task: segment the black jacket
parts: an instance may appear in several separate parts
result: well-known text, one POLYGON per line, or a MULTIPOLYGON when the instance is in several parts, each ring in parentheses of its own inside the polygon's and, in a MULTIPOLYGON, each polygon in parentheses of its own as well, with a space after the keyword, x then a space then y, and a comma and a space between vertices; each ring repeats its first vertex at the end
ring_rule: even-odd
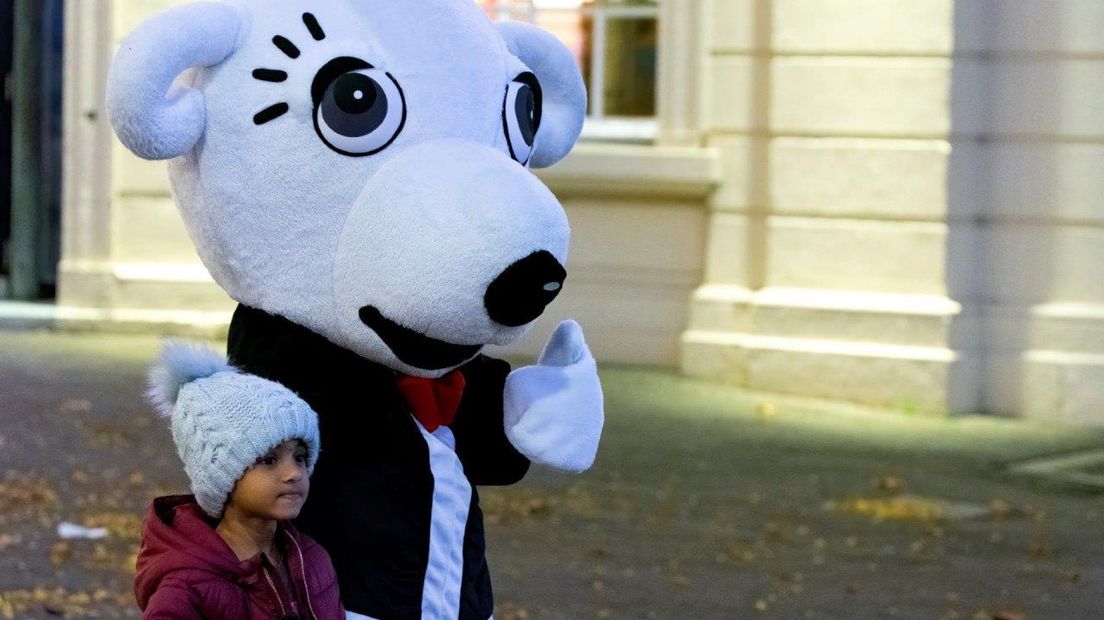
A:
MULTIPOLYGON (((401 620, 422 618, 422 595, 430 554, 430 526, 434 503, 434 476, 429 466, 430 448, 396 384, 396 372, 365 359, 288 320, 240 305, 231 322, 228 350, 231 363, 247 372, 282 383, 300 395, 319 415, 322 452, 311 481, 311 491, 296 526, 327 548, 337 571, 343 602, 348 610, 383 620, 401 620)), ((483 521, 475 485, 509 485, 523 478, 530 462, 510 445, 503 430, 503 387, 510 366, 502 361, 481 356, 461 368, 467 384, 452 431, 456 453, 472 492, 462 544, 463 565, 459 596, 459 618, 485 620, 493 613, 493 598, 485 556, 483 521)))

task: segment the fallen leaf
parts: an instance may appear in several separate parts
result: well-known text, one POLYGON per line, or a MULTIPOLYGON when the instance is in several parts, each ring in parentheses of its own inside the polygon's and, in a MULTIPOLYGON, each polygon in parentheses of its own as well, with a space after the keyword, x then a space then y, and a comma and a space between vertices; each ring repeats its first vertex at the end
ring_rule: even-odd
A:
POLYGON ((826 502, 824 508, 828 511, 867 516, 879 521, 897 520, 902 521, 933 522, 946 520, 959 521, 974 519, 989 515, 989 507, 975 504, 950 502, 941 499, 902 495, 893 497, 857 498, 826 502))
POLYGON ((904 481, 901 477, 893 475, 889 475, 883 477, 878 480, 876 485, 878 490, 891 494, 900 492, 905 488, 904 481))
POLYGON ((0 552, 12 546, 21 543, 22 537, 18 535, 0 534, 0 552))
POLYGON ((59 406, 59 410, 63 413, 89 413, 92 409, 92 404, 89 400, 83 399, 65 399, 59 406))
POLYGON ((52 546, 49 553, 51 563, 56 566, 60 566, 69 560, 72 555, 72 547, 67 541, 59 541, 52 546))
POLYGON ((496 604, 494 616, 503 620, 526 620, 530 617, 528 611, 524 608, 514 603, 508 602, 496 604))

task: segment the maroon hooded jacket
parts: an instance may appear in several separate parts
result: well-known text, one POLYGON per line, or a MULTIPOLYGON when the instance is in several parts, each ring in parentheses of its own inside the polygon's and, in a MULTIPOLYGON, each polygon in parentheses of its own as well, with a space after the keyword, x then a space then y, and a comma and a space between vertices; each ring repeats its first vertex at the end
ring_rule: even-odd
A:
MULTIPOLYGON (((291 593, 286 591, 274 571, 264 565, 261 554, 241 562, 214 529, 210 520, 190 495, 164 497, 155 499, 143 523, 142 543, 137 562, 135 596, 146 620, 188 620, 211 619, 242 620, 281 620, 292 613, 291 593)), ((344 620, 345 615, 340 601, 335 572, 327 553, 311 539, 295 530, 289 523, 281 522, 279 529, 298 608, 298 617, 307 620, 344 620)))

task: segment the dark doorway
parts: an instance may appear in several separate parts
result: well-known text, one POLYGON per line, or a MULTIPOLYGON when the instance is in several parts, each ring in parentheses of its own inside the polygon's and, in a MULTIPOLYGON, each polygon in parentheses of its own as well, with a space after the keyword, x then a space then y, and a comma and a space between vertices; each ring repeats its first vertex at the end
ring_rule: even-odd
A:
POLYGON ((0 116, 0 154, 3 171, 0 175, 0 242, 3 246, 0 276, 3 281, 0 296, 25 300, 51 299, 56 295, 57 267, 60 251, 63 47, 64 43, 63 0, 0 0, 0 59, 4 64, 4 103, 0 116))
POLYGON ((12 189, 11 184, 12 108, 13 82, 12 77, 13 33, 13 5, 11 0, 0 0, 0 81, 0 90, 3 94, 0 98, 0 300, 8 295, 10 270, 11 208, 12 189))

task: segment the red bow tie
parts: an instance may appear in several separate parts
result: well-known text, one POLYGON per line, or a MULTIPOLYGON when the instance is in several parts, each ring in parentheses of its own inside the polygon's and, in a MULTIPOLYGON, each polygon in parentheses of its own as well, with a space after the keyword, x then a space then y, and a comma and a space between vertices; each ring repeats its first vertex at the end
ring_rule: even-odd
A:
POLYGON ((402 375, 397 377, 397 384, 411 409, 413 414, 426 430, 431 433, 441 426, 447 426, 453 424, 461 399, 465 384, 464 375, 459 371, 453 371, 438 379, 431 379, 402 375))

